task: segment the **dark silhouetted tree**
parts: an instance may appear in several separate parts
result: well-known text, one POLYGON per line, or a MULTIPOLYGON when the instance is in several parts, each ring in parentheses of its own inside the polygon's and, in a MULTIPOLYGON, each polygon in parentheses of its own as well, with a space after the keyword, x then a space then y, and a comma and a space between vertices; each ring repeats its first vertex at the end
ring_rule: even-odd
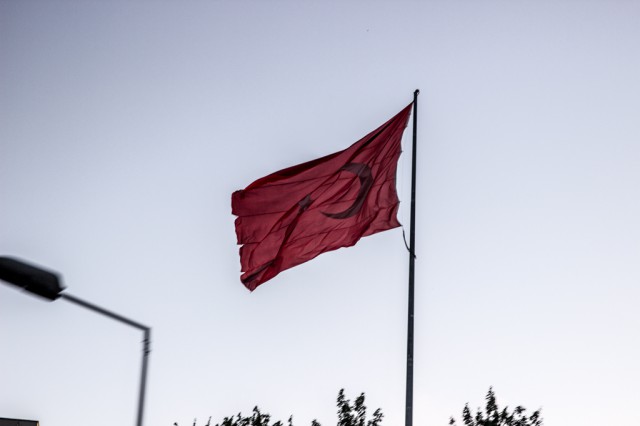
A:
MULTIPOLYGON (((383 418, 383 414, 380 408, 375 410, 371 419, 366 418, 365 394, 361 393, 352 404, 344 395, 344 389, 340 389, 337 400, 338 416, 338 426, 380 426, 383 418)), ((214 426, 285 426, 281 420, 270 424, 271 418, 270 414, 262 413, 256 405, 253 410, 251 416, 243 416, 240 412, 236 416, 226 417, 220 422, 214 426)), ((293 426, 293 420, 291 415, 285 425, 288 426, 293 426)), ((314 419, 310 426, 322 426, 314 419)), ((204 426, 210 426, 211 417, 208 423, 204 426)), ((173 426, 179 426, 176 421, 173 426)), ((196 426, 196 422, 194 419, 194 426, 196 426)))
MULTIPOLYGON (((344 389, 340 389, 337 400, 338 416, 338 421, 337 426, 379 426, 381 423, 383 418, 383 414, 379 408, 373 413, 373 418, 369 420, 366 419, 365 393, 361 393, 352 405, 349 400, 347 400, 344 394, 344 389)), ((312 424, 312 426, 321 426, 317 424, 312 424)))
MULTIPOLYGON (((498 407, 493 389, 490 388, 485 398, 486 402, 484 414, 479 407, 474 416, 469 408, 468 403, 465 406, 462 412, 462 419, 464 426, 543 426, 543 421, 540 410, 535 411, 528 417, 525 408, 521 406, 516 407, 511 413, 507 406, 502 410, 498 407)), ((453 426, 457 426, 456 420, 451 416, 449 424, 453 426)))
MULTIPOLYGON (((215 426, 283 426, 283 422, 279 421, 272 424, 270 422, 271 418, 270 414, 262 413, 257 406, 254 408, 251 416, 244 417, 240 412, 235 416, 229 417, 225 417, 222 422, 215 426)), ((289 421, 289 425, 291 425, 292 420, 290 416, 289 421)))

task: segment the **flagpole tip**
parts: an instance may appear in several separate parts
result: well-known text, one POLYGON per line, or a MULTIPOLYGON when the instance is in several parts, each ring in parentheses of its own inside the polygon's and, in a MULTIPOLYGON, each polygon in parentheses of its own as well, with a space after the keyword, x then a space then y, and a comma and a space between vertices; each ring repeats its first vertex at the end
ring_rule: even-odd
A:
POLYGON ((418 90, 417 88, 414 92, 414 95, 417 96, 420 92, 419 88, 418 90))

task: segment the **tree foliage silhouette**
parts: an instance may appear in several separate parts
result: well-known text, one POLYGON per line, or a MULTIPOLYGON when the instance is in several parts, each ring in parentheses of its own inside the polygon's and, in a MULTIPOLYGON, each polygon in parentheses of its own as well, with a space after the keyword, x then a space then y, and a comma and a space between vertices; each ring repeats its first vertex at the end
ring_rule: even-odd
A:
MULTIPOLYGON (((366 418, 366 412, 367 408, 364 404, 365 400, 365 394, 361 393, 356 399, 352 405, 344 394, 344 389, 341 389, 337 397, 338 419, 337 426, 379 426, 381 423, 384 416, 380 408, 379 408, 374 411, 372 419, 368 420, 366 418)), ((312 426, 320 426, 318 423, 314 424, 312 422, 312 426)))
MULTIPOLYGON (((525 407, 520 406, 516 407, 511 413, 507 406, 502 410, 498 407, 493 389, 490 387, 485 399, 486 403, 484 414, 479 407, 477 412, 473 415, 467 402, 462 412, 462 419, 464 426, 543 426, 543 420, 541 416, 541 410, 538 410, 527 416, 525 407)), ((457 426, 456 420, 451 416, 449 423, 452 426, 457 426)))
MULTIPOLYGON (((345 396, 344 389, 340 389, 337 399, 337 407, 338 421, 337 426, 380 426, 384 416, 380 408, 374 411, 371 419, 367 419, 367 409, 365 405, 365 394, 361 393, 352 404, 345 396)), ((244 416, 240 413, 234 416, 226 417, 219 423, 214 426, 285 426, 282 421, 271 422, 271 416, 266 413, 262 413, 256 405, 253 410, 251 416, 244 416)), ((294 426, 292 416, 289 416, 286 426, 294 426)), ((322 426, 315 418, 311 423, 311 426, 322 426)), ((211 417, 208 422, 205 426, 210 426, 211 422, 211 417)), ((176 421, 173 426, 179 426, 176 421)), ((196 420, 192 426, 196 426, 196 420)))

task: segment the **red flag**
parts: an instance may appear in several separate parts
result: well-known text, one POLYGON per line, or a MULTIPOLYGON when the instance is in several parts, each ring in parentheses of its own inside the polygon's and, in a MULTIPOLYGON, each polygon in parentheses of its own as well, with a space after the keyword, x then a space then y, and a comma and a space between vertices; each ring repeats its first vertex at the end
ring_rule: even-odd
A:
POLYGON ((232 193, 232 213, 237 216, 235 223, 238 244, 242 245, 240 252, 243 284, 252 291, 282 271, 310 260, 322 253, 353 245, 362 237, 400 226, 396 217, 399 203, 395 187, 396 166, 401 150, 401 139, 411 111, 412 103, 387 122, 346 149, 315 160, 284 169, 257 180, 244 189, 232 193))

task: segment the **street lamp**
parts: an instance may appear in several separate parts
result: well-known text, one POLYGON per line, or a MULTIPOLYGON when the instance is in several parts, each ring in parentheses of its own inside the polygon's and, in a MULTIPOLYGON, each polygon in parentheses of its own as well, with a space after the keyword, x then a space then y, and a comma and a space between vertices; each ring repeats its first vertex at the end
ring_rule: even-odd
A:
POLYGON ((64 288, 61 284, 60 277, 56 273, 48 271, 13 258, 0 256, 0 280, 20 287, 26 291, 52 301, 61 298, 136 328, 144 332, 143 346, 142 368, 139 395, 137 419, 136 426, 142 426, 148 361, 150 350, 150 340, 151 328, 78 298, 67 293, 63 293, 64 288))

